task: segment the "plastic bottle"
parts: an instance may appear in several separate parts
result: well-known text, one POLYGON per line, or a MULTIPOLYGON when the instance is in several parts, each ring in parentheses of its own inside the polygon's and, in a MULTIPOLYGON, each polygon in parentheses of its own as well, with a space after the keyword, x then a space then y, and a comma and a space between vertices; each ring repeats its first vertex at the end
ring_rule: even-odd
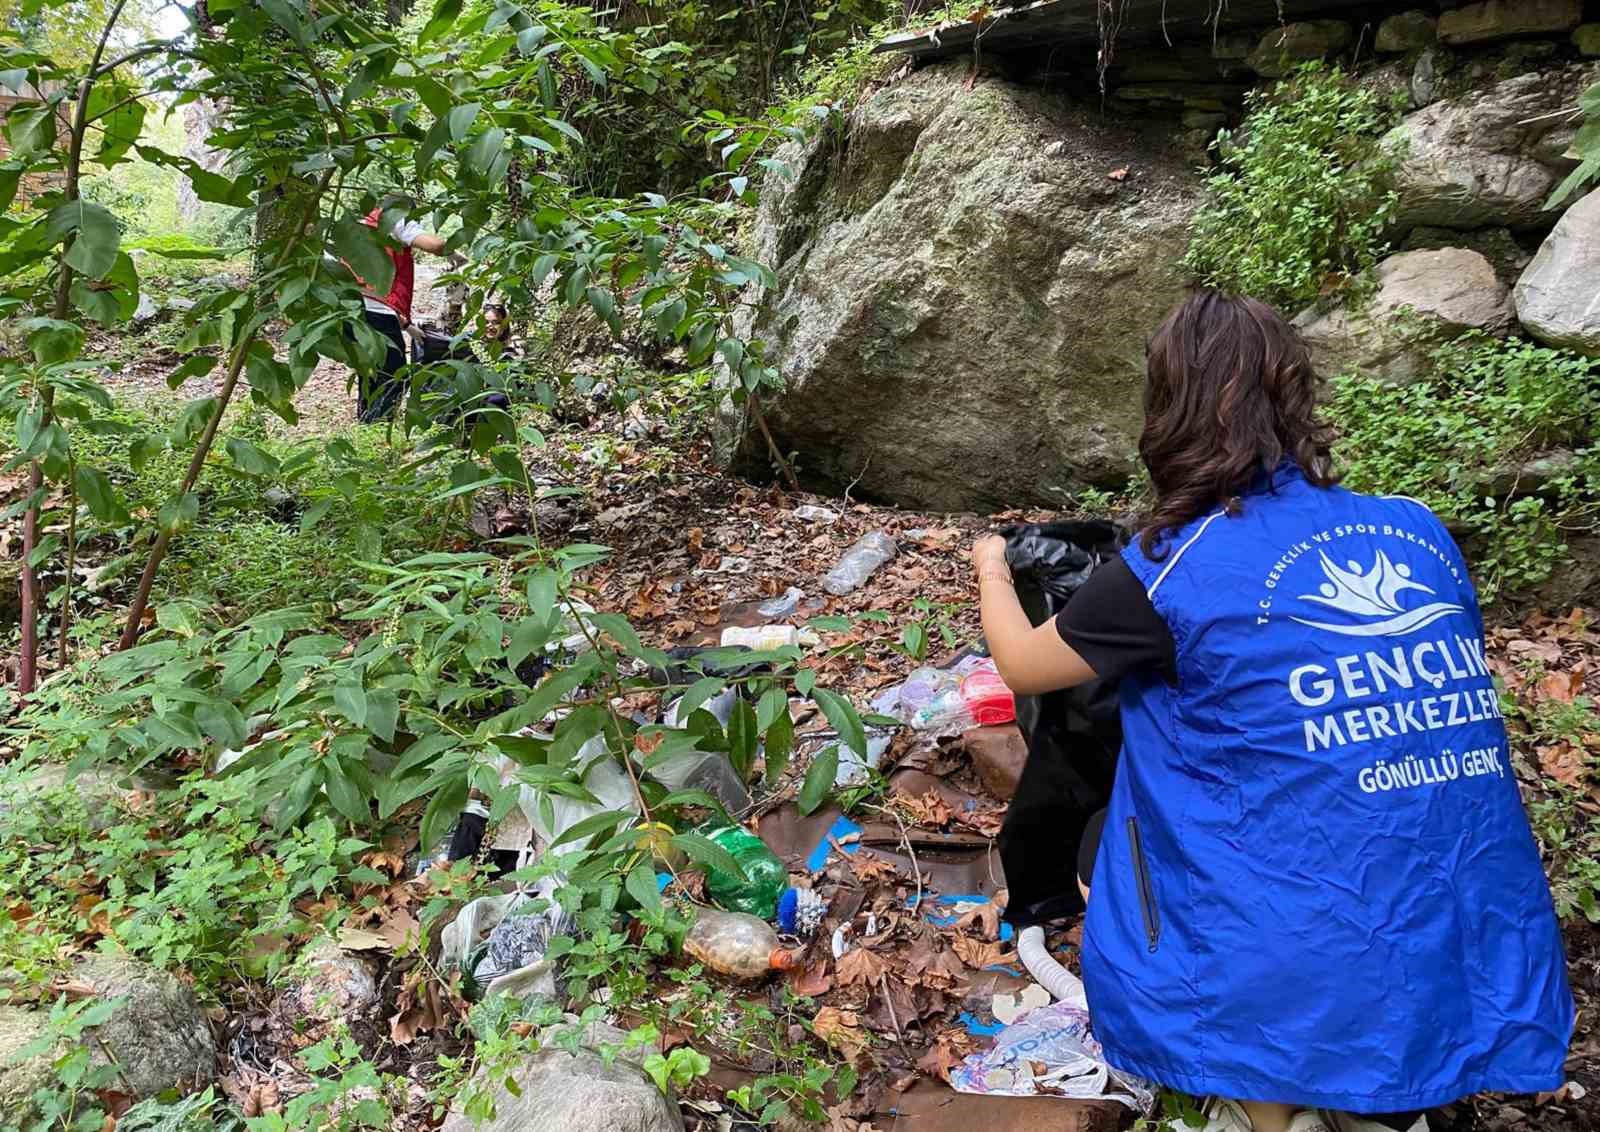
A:
POLYGON ((775 915, 779 897, 788 886, 788 875, 784 864, 757 836, 739 825, 703 827, 700 832, 729 853, 739 863, 745 874, 744 880, 711 867, 706 868, 707 891, 715 902, 728 910, 752 914, 766 921, 775 915))
POLYGON ((824 579, 823 586, 828 593, 838 596, 849 594, 863 584, 869 576, 898 553, 897 545, 891 537, 882 531, 872 531, 855 542, 824 579))
POLYGON ((976 724, 958 685, 946 689, 932 700, 912 712, 908 722, 913 729, 938 735, 954 734, 972 727, 976 724))
POLYGON ((719 644, 724 647, 744 647, 756 651, 767 651, 800 643, 800 631, 797 627, 788 625, 766 625, 753 627, 730 626, 723 631, 719 644))
POLYGON ((717 972, 743 979, 759 979, 773 971, 791 970, 798 965, 798 955, 780 947, 777 933, 769 924, 754 915, 704 908, 698 910, 697 917, 686 936, 683 945, 684 951, 717 972))

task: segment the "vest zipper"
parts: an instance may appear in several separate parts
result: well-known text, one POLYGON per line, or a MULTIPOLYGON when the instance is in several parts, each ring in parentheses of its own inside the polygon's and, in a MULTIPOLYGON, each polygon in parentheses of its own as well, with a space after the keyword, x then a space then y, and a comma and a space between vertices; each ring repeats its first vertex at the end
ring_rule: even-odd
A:
POLYGON ((1136 818, 1130 816, 1126 822, 1143 921, 1148 941, 1148 950, 1153 953, 1159 948, 1160 924, 1136 818))

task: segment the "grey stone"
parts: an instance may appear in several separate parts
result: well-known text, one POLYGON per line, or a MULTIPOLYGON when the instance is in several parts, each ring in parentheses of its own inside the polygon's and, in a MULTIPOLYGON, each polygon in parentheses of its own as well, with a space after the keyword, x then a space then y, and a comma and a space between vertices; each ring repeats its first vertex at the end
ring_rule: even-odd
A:
POLYGON ((1581 55, 1588 57, 1600 56, 1600 23, 1589 23, 1581 25, 1572 32, 1571 42, 1581 55))
POLYGON ((380 1001, 373 965, 359 954, 343 950, 333 939, 325 937, 307 946, 298 959, 305 975, 291 989, 293 1005, 306 1017, 322 1021, 353 1020, 370 1017, 378 1008, 380 1001))
POLYGON ((24 1049, 46 1035, 48 1029, 44 1014, 14 1006, 0 1006, 0 1115, 10 1120, 14 1115, 19 1120, 33 1112, 32 1093, 50 1084, 53 1077, 49 1054, 40 1054, 20 1063, 15 1057, 24 1049))
POLYGON ((1445 248, 1466 248, 1483 255, 1493 266, 1498 277, 1509 286, 1513 285, 1531 260, 1533 253, 1516 239, 1510 230, 1505 228, 1486 228, 1467 231, 1426 226, 1420 226, 1411 231, 1399 250, 1412 251, 1445 248))
POLYGON ((1514 297, 1518 317, 1527 333, 1546 344, 1568 348, 1589 356, 1600 356, 1600 191, 1591 191, 1566 212, 1541 246, 1515 286, 1514 297))
POLYGON ((1484 256, 1464 248, 1403 252, 1386 258, 1377 268, 1378 291, 1364 303, 1343 304, 1328 310, 1310 309, 1294 320, 1319 372, 1328 377, 1353 370, 1393 381, 1406 381, 1422 375, 1433 347, 1472 328, 1498 334, 1508 331, 1514 319, 1507 289, 1484 256))
POLYGON ((191 310, 197 305, 195 300, 181 296, 169 296, 164 303, 165 309, 175 313, 185 313, 191 310))
MULTIPOLYGON (((80 958, 73 971, 74 980, 94 986, 97 999, 126 998, 122 1006, 93 1032, 93 1063, 116 1067, 115 1089, 141 1101, 172 1089, 188 1093, 216 1080, 216 1051, 209 1025, 191 991, 175 977, 125 955, 96 953, 80 958)), ((48 1054, 14 1064, 14 1054, 48 1033, 44 1011, 0 1006, 0 1115, 26 1114, 30 1107, 27 1100, 35 1090, 50 1083, 52 1076, 48 1054)))
POLYGON ((1550 489, 1554 480, 1578 470, 1582 461, 1576 453, 1568 449, 1557 449, 1485 471, 1478 481, 1481 490, 1487 495, 1502 498, 1515 494, 1522 496, 1541 494, 1550 489))
POLYGON ((1270 29, 1261 36, 1248 61, 1255 71, 1264 77, 1281 77, 1300 63, 1323 58, 1341 51, 1351 44, 1354 37, 1350 25, 1342 21, 1328 20, 1313 20, 1290 23, 1270 29))
POLYGON ((609 1062, 595 1051, 603 1045, 620 1046, 626 1035, 613 1027, 596 1025, 589 1028, 576 1055, 558 1047, 548 1036, 543 1049, 527 1058, 512 1073, 520 1093, 515 1096, 497 1080, 492 1083, 479 1079, 473 1084, 491 1087, 496 1117, 480 1124, 456 1108, 445 1119, 442 1132, 684 1132, 683 1118, 674 1100, 663 1094, 639 1067, 641 1051, 622 1052, 609 1062))
POLYGON ((1573 123, 1559 112, 1574 105, 1582 91, 1600 76, 1600 64, 1578 64, 1562 67, 1547 67, 1431 104, 1408 115, 1386 136, 1384 145, 1397 156, 1396 185, 1400 198, 1397 226, 1401 232, 1418 225, 1468 229, 1487 226, 1530 227, 1553 221, 1555 215, 1543 209, 1550 192, 1572 163, 1563 156, 1574 131, 1573 123))
POLYGON ((1409 83, 1409 92, 1412 105, 1418 108, 1426 107, 1437 100, 1440 94, 1438 82, 1441 58, 1441 54, 1437 49, 1429 47, 1420 52, 1413 65, 1409 83))
POLYGON ((27 768, 0 768, 0 832, 4 831, 9 819, 26 811, 49 810, 65 819, 75 817, 80 809, 92 830, 102 830, 115 823, 126 791, 139 785, 135 780, 123 778, 111 771, 95 768, 86 769, 70 775, 66 766, 58 764, 37 764, 27 768))
POLYGON ((228 273, 217 273, 203 277, 197 281, 197 286, 204 291, 220 290, 242 290, 246 285, 246 281, 243 277, 228 273))
POLYGON ((1259 41, 1259 37, 1254 33, 1247 31, 1220 32, 1212 39, 1211 52, 1213 58, 1224 61, 1246 61, 1259 41))
MULTIPOLYGON (((1124 483, 1136 466, 1146 339, 1186 288, 1180 261, 1188 244, 1190 219, 1202 196, 1191 159, 1183 154, 1168 125, 1109 122, 1094 103, 1081 104, 987 77, 968 88, 967 63, 930 66, 866 99, 851 113, 844 136, 825 134, 782 153, 797 178, 768 181, 756 227, 754 257, 775 268, 778 286, 740 320, 740 330, 765 339, 788 387, 763 405, 780 450, 801 452, 801 469, 818 484, 841 487, 858 478, 861 493, 943 509, 982 509, 1057 501, 1051 490, 1124 483)), ((756 472, 770 466, 760 434, 728 411, 718 424, 719 455, 756 472)))
POLYGON ((1484 2, 1467 4, 1442 13, 1438 22, 1439 40, 1450 45, 1472 44, 1531 34, 1571 31, 1582 21, 1583 0, 1484 0, 1484 2))
POLYGON ((1379 24, 1375 37, 1374 44, 1377 51, 1387 53, 1405 52, 1430 45, 1437 40, 1437 20, 1424 10, 1410 10, 1387 17, 1379 24))

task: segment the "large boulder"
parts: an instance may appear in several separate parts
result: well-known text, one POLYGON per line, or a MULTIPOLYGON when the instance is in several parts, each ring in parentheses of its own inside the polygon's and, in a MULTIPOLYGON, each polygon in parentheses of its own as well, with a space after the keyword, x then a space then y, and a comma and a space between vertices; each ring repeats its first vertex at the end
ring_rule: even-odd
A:
POLYGON ((1326 310, 1312 308, 1294 320, 1319 372, 1328 377, 1353 370, 1399 382, 1421 376, 1433 347, 1472 328, 1500 334, 1512 327, 1514 314, 1506 285, 1497 277, 1493 265, 1480 253, 1460 247, 1402 252, 1388 257, 1377 266, 1377 292, 1364 302, 1355 301, 1326 310))
POLYGON ((1302 63, 1336 54, 1348 46, 1355 39, 1349 23, 1333 20, 1313 20, 1285 24, 1270 29, 1263 34, 1248 59, 1250 66, 1260 75, 1273 78, 1283 76, 1302 63))
MULTIPOLYGON (((765 400, 765 417, 782 451, 799 451, 800 472, 823 486, 843 487, 858 479, 862 494, 932 507, 964 510, 1060 501, 1059 491, 1124 483, 1136 466, 1146 339, 1185 288, 1180 262, 1189 240, 1189 219, 1201 196, 1192 164, 1183 158, 1170 125, 1126 126, 1107 119, 1096 105, 1079 105, 986 76, 970 83, 968 62, 926 68, 867 99, 851 114, 843 135, 826 134, 784 154, 797 178, 768 185, 757 226, 755 255, 777 272, 777 286, 740 327, 765 339, 788 384, 785 393, 765 400)), ((723 456, 737 437, 747 466, 767 465, 759 431, 738 427, 731 414, 722 423, 723 456)))
MULTIPOLYGON (((95 953, 81 958, 73 969, 73 982, 92 988, 96 1000, 125 999, 109 1019, 93 1030, 93 1063, 117 1068, 112 1088, 139 1101, 174 1089, 185 1094, 215 1082, 217 1053, 208 1021, 191 990, 174 976, 122 954, 95 953)), ((30 1095, 53 1079, 47 1054, 17 1063, 14 1055, 48 1033, 45 1011, 0 1006, 0 1113, 26 1112, 30 1095)))
POLYGON ((1516 284, 1514 298, 1518 317, 1529 334, 1547 344, 1569 348, 1590 356, 1600 356, 1600 190, 1590 192, 1569 209, 1548 236, 1516 284))
POLYGON ((479 1079, 467 1087, 470 1092, 486 1087, 492 1090, 495 1116, 480 1125, 460 1109, 451 1111, 440 1132, 518 1132, 523 1129, 568 1132, 684 1132, 684 1123, 678 1108, 639 1068, 642 1055, 637 1051, 619 1053, 610 1061, 596 1051, 602 1046, 619 1047, 626 1035, 610 1026, 589 1026, 576 1053, 570 1053, 552 1043, 529 1057, 511 1074, 519 1088, 515 1095, 501 1083, 479 1079))
POLYGON ((1397 226, 1403 231, 1421 225, 1468 229, 1489 226, 1520 228, 1549 224, 1556 216, 1543 207, 1553 188, 1573 163, 1564 156, 1576 128, 1572 118, 1559 112, 1575 106, 1582 91, 1600 77, 1600 65, 1577 64, 1568 66, 1547 66, 1453 98, 1434 102, 1407 116, 1385 139, 1385 145, 1397 156, 1396 185, 1400 198, 1397 226))
POLYGON ((1440 41, 1452 46, 1473 44, 1531 34, 1570 32, 1579 24, 1583 16, 1584 0, 1482 0, 1482 2, 1465 4, 1441 13, 1437 28, 1440 41))

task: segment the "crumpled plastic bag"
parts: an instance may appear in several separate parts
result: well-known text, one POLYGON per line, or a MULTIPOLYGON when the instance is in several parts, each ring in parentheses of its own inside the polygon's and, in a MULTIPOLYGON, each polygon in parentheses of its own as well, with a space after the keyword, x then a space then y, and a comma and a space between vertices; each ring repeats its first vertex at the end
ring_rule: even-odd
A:
POLYGON ((503 993, 556 997, 555 963, 545 957, 551 938, 571 931, 570 919, 555 901, 556 879, 546 877, 532 890, 480 897, 469 902, 440 933, 440 958, 442 970, 459 969, 468 974, 483 996, 503 993), (538 912, 525 907, 540 899, 548 900, 548 907, 538 912))
POLYGON ((1114 1069, 1104 1061, 1099 1043, 1093 1036, 1087 1011, 1064 1001, 1032 1010, 997 1034, 994 1046, 986 1052, 971 1055, 950 1072, 949 1081, 958 1092, 1010 1096, 1055 1096, 1082 1099, 1108 1099, 1118 1101, 1144 1115, 1153 1111, 1156 1097, 1155 1086, 1141 1078, 1114 1069))
POLYGON ((1006 540, 1006 561, 1020 589, 1035 588, 1047 596, 1045 615, 1054 614, 1087 579, 1100 562, 1117 554, 1123 537, 1121 530, 1113 523, 1097 520, 1029 524, 1018 524, 1000 528, 1006 540))

